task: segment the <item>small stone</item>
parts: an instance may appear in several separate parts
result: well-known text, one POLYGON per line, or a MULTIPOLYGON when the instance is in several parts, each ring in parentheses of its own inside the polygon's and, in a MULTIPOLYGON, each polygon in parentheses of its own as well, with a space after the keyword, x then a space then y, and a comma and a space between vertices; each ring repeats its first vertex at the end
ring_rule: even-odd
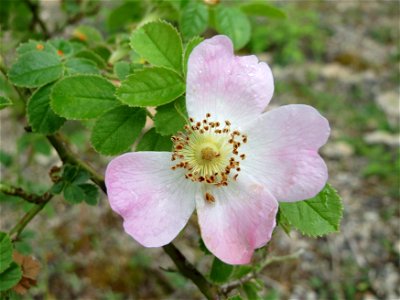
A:
POLYGON ((397 92, 393 91, 390 91, 385 93, 381 94, 377 97, 376 101, 378 105, 385 113, 387 117, 389 122, 392 126, 396 126, 400 121, 400 94, 397 90, 397 92))
POLYGON ((323 155, 330 158, 341 158, 350 157, 354 154, 354 150, 352 146, 345 142, 337 142, 333 143, 330 143, 325 146, 322 150, 323 155))
POLYGON ((375 131, 365 135, 364 138, 365 142, 369 144, 382 144, 387 145, 392 147, 396 147, 400 146, 400 134, 393 134, 383 131, 375 131))

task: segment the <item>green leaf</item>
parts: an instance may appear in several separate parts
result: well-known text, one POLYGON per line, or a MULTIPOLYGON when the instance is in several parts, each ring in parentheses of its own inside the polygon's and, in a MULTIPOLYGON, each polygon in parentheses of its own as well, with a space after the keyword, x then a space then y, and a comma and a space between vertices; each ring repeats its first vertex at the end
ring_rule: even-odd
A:
POLYGON ((262 16, 270 18, 277 18, 282 19, 286 18, 286 14, 281 10, 273 6, 266 3, 260 2, 255 2, 251 3, 246 3, 242 4, 239 8, 245 13, 249 15, 262 16))
POLYGON ((26 53, 19 57, 17 61, 12 66, 8 75, 11 82, 15 85, 23 87, 39 87, 56 80, 62 76, 63 68, 59 56, 48 52, 36 52, 32 51, 26 53))
POLYGON ((97 69, 96 63, 91 60, 84 58, 72 58, 68 60, 67 60, 64 65, 66 70, 66 75, 83 74, 98 74, 100 73, 98 67, 97 69))
POLYGON ((73 54, 74 50, 73 47, 70 42, 63 39, 53 39, 55 40, 50 40, 49 42, 56 50, 57 54, 61 56, 62 57, 67 57, 73 54))
POLYGON ((287 235, 290 235, 291 227, 288 220, 287 219, 283 214, 281 211, 281 208, 279 208, 276 219, 279 226, 284 230, 287 235))
POLYGON ((133 49, 145 59, 152 64, 156 66, 161 66, 171 68, 179 72, 182 70, 182 44, 181 39, 176 29, 169 23, 163 21, 149 22, 132 33, 130 45, 133 49))
POLYGON ((162 136, 158 134, 155 130, 155 128, 152 128, 144 134, 142 138, 138 144, 136 148, 136 151, 158 151, 171 152, 172 146, 172 144, 171 137, 167 136, 162 136))
POLYGON ((175 72, 164 68, 155 67, 151 68, 147 68, 140 70, 129 76, 126 79, 117 90, 116 95, 122 102, 132 106, 138 106, 142 107, 149 106, 159 106, 171 102, 183 94, 185 90, 185 85, 182 78, 175 72))
POLYGON ((85 196, 84 200, 87 204, 91 205, 95 205, 98 203, 99 193, 98 189, 95 185, 91 184, 82 184, 78 186, 84 191, 85 196))
POLYGON ((140 1, 130 1, 125 3, 111 11, 108 17, 106 22, 107 26, 110 31, 116 31, 120 29, 123 29, 125 25, 135 20, 139 20, 141 14, 144 10, 143 5, 140 1))
POLYGON ((239 266, 235 266, 235 267, 230 279, 232 280, 236 280, 240 279, 251 272, 252 270, 253 272, 253 266, 249 265, 241 265, 239 266))
POLYGON ((138 137, 145 124, 146 114, 143 109, 134 108, 123 106, 119 106, 103 114, 96 122, 91 135, 91 142, 95 150, 100 153, 106 155, 115 155, 127 151, 138 137))
POLYGON ((76 53, 74 56, 78 58, 84 58, 89 60, 93 62, 98 66, 96 67, 103 69, 107 67, 106 63, 102 57, 96 53, 90 50, 85 49, 76 53))
POLYGON ((247 297, 247 299, 252 300, 258 300, 262 299, 258 294, 259 288, 254 282, 248 281, 243 284, 242 287, 247 297))
POLYGON ((56 183, 52 186, 52 187, 50 191, 51 193, 56 194, 60 194, 63 190, 66 184, 66 182, 64 181, 60 181, 56 183))
POLYGON ((21 268, 17 263, 13 262, 10 265, 4 272, 0 273, 0 291, 4 291, 10 289, 16 285, 18 284, 22 277, 22 273, 21 268))
POLYGON ((1 110, 9 106, 13 105, 12 101, 10 99, 3 96, 0 96, 0 110, 1 110))
POLYGON ((66 164, 64 167, 62 176, 62 180, 68 183, 72 183, 77 184, 85 183, 90 178, 90 174, 86 171, 77 166, 69 165, 71 164, 66 164))
POLYGON ((103 40, 103 38, 101 34, 96 28, 90 26, 84 25, 83 25, 76 27, 72 34, 74 38, 86 43, 91 44, 101 43, 103 40))
POLYGON ((30 41, 20 44, 16 50, 18 55, 22 55, 29 52, 33 51, 40 52, 46 52, 54 54, 56 54, 57 50, 51 43, 41 41, 29 40, 30 41))
POLYGON ((4 271, 9 267, 13 260, 12 255, 13 248, 11 240, 9 236, 4 232, 0 232, 0 274, 4 271))
POLYGON ((298 229, 304 234, 315 237, 338 231, 340 226, 340 221, 342 217, 342 212, 343 208, 340 196, 337 193, 328 183, 323 190, 316 197, 306 200, 297 202, 289 203, 280 202, 280 211, 291 225, 298 229))
POLYGON ((83 189, 79 186, 74 184, 67 184, 63 191, 64 199, 68 202, 72 204, 76 204, 82 202, 85 198, 85 193, 83 189))
POLYGON ((232 7, 226 7, 221 5, 216 8, 215 13, 215 23, 216 29, 219 33, 224 34, 231 38, 233 43, 236 50, 240 49, 246 45, 249 41, 251 36, 251 26, 249 21, 247 17, 240 9, 232 7))
POLYGON ((53 133, 59 129, 63 125, 66 120, 63 118, 55 114, 50 107, 50 94, 52 85, 48 85, 40 88, 32 95, 28 102, 27 106, 27 110, 28 122, 32 128, 33 131, 38 132, 45 134, 49 134, 53 133))
POLYGON ((157 133, 164 135, 170 135, 175 133, 180 130, 182 130, 186 122, 183 116, 177 111, 176 106, 176 102, 183 102, 183 106, 185 101, 184 97, 182 97, 177 100, 168 104, 161 106, 157 107, 157 112, 154 118, 154 122, 157 133))
POLYGON ((229 297, 228 300, 243 300, 243 298, 239 295, 236 295, 229 297))
POLYGON ((99 76, 93 75, 74 75, 63 79, 56 83, 53 88, 51 94, 51 106, 54 112, 68 119, 89 119, 98 117, 106 111, 120 104, 114 96, 115 88, 113 84, 107 80, 99 76))
POLYGON ((195 36, 203 33, 207 28, 209 16, 208 9, 206 5, 200 2, 194 1, 187 4, 184 8, 181 13, 180 24, 180 28, 182 35, 186 38, 191 38, 195 36))
POLYGON ((195 36, 187 43, 184 51, 183 60, 183 70, 186 76, 187 72, 187 65, 189 57, 193 49, 204 40, 202 37, 195 36))
POLYGON ((114 72, 120 80, 124 80, 131 72, 131 67, 129 63, 125 61, 118 61, 120 62, 116 62, 113 69, 114 72))
POLYGON ((205 245, 203 239, 200 237, 198 241, 199 249, 206 255, 212 255, 212 254, 205 245))
POLYGON ((234 266, 225 263, 220 260, 216 257, 215 257, 213 261, 212 268, 211 266, 210 279, 214 282, 219 283, 223 283, 228 281, 233 271, 234 267, 234 266))

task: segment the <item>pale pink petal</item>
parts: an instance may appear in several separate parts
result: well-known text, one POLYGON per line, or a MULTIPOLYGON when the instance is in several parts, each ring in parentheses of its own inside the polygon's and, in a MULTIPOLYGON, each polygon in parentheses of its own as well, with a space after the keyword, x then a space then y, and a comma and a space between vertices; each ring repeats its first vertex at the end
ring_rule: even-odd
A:
POLYGON ((244 56, 242 57, 234 56, 232 43, 228 37, 219 35, 204 41, 196 47, 190 55, 188 63, 186 104, 189 116, 199 120, 203 119, 207 113, 211 113, 211 120, 223 122, 226 120, 230 120, 233 126, 241 127, 251 121, 261 113, 268 104, 273 94, 274 86, 272 74, 270 69, 266 63, 259 62, 256 56, 244 56))
POLYGON ((262 185, 246 180, 242 177, 238 182, 232 182, 226 187, 214 188, 208 191, 215 197, 215 202, 211 203, 204 200, 204 196, 197 197, 197 213, 202 237, 207 248, 218 258, 228 264, 245 264, 249 263, 255 249, 264 245, 270 240, 275 224, 275 218, 278 207, 276 200, 262 185))
POLYGON ((292 202, 307 199, 313 197, 323 188, 327 181, 328 174, 326 165, 318 153, 318 149, 327 142, 330 132, 329 122, 316 110, 308 105, 287 105, 265 113, 247 129, 248 142, 240 147, 241 152, 246 153, 246 159, 240 163, 242 172, 260 182, 275 196, 278 201, 292 202))
POLYGON ((177 236, 187 222, 195 207, 195 196, 197 185, 186 179, 180 170, 171 171, 171 154, 166 152, 139 152, 124 154, 111 161, 107 167, 105 180, 106 182, 108 198, 112 209, 124 218, 124 230, 145 247, 157 247, 167 244, 177 236))

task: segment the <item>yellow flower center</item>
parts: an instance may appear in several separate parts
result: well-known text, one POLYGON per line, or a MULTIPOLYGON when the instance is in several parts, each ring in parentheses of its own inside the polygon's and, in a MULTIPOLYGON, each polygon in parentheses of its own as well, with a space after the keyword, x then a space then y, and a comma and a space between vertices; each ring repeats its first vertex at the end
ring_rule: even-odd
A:
POLYGON ((224 127, 218 122, 213 122, 209 120, 211 115, 207 114, 205 119, 196 123, 194 119, 190 118, 190 124, 184 127, 185 131, 173 136, 174 150, 172 156, 173 161, 178 161, 176 165, 171 169, 183 168, 187 170, 185 177, 195 182, 202 182, 219 186, 224 186, 228 185, 229 180, 236 180, 240 171, 240 163, 239 159, 245 159, 245 154, 239 154, 238 150, 241 144, 247 142, 247 136, 242 134, 236 130, 232 131, 230 127, 230 121, 225 121, 224 127))

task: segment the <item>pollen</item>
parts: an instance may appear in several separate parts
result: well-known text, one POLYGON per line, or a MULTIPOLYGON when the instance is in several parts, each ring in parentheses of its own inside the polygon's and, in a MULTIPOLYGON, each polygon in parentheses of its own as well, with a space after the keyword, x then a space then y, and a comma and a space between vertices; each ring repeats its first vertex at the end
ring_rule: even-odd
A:
MULTIPOLYGON (((240 162, 246 158, 246 155, 240 151, 240 147, 245 137, 247 141, 247 136, 236 129, 232 130, 232 121, 226 120, 222 123, 212 119, 211 113, 206 113, 204 120, 196 120, 190 116, 189 123, 184 126, 184 130, 171 138, 174 148, 171 160, 177 163, 171 168, 174 170, 181 168, 185 169, 185 178, 192 181, 206 185, 213 185, 217 187, 228 186, 229 182, 237 180, 240 170, 240 162)), ((205 198, 207 202, 214 202, 215 198, 207 192, 205 198)))

